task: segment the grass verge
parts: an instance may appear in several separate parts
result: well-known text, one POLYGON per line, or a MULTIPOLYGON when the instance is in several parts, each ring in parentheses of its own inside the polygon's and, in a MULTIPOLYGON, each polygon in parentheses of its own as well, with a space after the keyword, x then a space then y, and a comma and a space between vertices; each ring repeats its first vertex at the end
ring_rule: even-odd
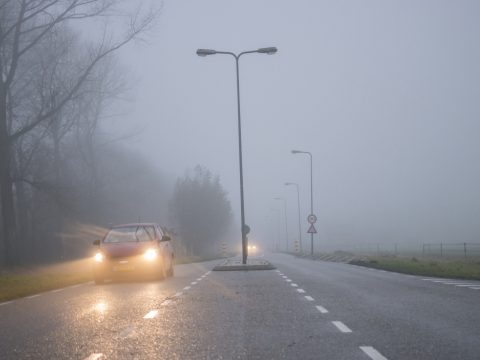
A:
MULTIPOLYGON (((0 271, 0 303, 14 299, 82 283, 87 282, 92 280, 91 259, 82 259, 53 265, 29 267, 19 267, 0 271)), ((194 256, 188 257, 177 258, 175 264, 185 264, 222 259, 219 257, 205 257, 194 256)))
POLYGON ((78 260, 59 264, 43 266, 27 267, 20 267, 12 269, 4 270, 0 272, 0 302, 6 301, 68 286, 86 282, 92 280, 91 265, 87 260, 78 260))
POLYGON ((355 260, 350 261, 351 264, 363 266, 397 272, 415 275, 449 278, 476 280, 480 280, 480 262, 478 259, 475 261, 449 260, 427 259, 392 257, 370 257, 363 260, 355 260))

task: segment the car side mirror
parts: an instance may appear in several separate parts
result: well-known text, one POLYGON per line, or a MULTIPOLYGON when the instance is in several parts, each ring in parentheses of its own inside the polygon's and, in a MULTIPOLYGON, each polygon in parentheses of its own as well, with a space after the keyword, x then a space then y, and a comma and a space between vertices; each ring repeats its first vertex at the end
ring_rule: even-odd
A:
POLYGON ((160 241, 162 242, 166 241, 170 241, 171 240, 170 236, 166 235, 163 235, 160 241))
POLYGON ((100 245, 100 241, 101 240, 97 239, 93 241, 93 245, 95 246, 99 246, 100 245))

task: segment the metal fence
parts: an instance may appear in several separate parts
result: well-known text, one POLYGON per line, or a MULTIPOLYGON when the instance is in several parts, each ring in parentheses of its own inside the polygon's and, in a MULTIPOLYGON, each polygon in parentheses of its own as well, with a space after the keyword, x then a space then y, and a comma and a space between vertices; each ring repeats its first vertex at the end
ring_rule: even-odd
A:
POLYGON ((427 257, 454 257, 456 258, 461 257, 465 258, 474 257, 480 257, 480 244, 476 243, 432 243, 428 244, 422 244, 422 256, 427 257))
POLYGON ((480 243, 425 243, 421 244, 389 243, 391 244, 383 243, 323 243, 316 250, 321 253, 327 253, 344 252, 351 253, 355 255, 393 256, 412 256, 434 258, 465 258, 467 259, 480 258, 480 243))

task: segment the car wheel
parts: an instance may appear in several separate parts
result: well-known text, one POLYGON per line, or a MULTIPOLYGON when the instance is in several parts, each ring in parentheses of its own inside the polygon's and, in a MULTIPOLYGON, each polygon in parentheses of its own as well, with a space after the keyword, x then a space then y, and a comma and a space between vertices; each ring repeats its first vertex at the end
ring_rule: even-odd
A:
POLYGON ((174 275, 174 268, 173 259, 170 264, 170 267, 168 271, 168 275, 169 277, 173 277, 174 275))
POLYGON ((162 262, 162 266, 161 264, 159 274, 158 276, 159 280, 162 280, 166 278, 167 276, 167 272, 165 268, 164 262, 162 262))

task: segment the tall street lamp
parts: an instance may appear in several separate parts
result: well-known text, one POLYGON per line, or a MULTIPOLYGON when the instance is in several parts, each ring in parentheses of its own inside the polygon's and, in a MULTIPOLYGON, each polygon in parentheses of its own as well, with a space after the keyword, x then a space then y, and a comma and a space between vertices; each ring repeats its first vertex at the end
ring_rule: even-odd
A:
POLYGON ((276 200, 280 200, 284 202, 284 209, 285 223, 285 227, 286 245, 286 252, 288 252, 288 227, 287 210, 287 203, 285 198, 277 197, 273 199, 276 200))
MULTIPOLYGON (((310 159, 310 177, 311 199, 311 209, 310 213, 312 216, 313 212, 313 162, 312 155, 310 152, 306 151, 296 150, 292 150, 291 153, 294 154, 305 154, 309 155, 310 159)), ((311 234, 311 255, 313 255, 313 231, 311 234)))
POLYGON ((199 49, 196 51, 197 55, 203 57, 209 55, 221 54, 230 55, 235 58, 236 66, 237 90, 237 104, 238 120, 239 158, 240 180, 241 214, 241 223, 242 245, 242 263, 246 265, 247 259, 247 241, 246 236, 250 230, 245 223, 244 203, 243 180, 243 172, 242 149, 241 122, 240 97, 239 70, 239 60, 241 56, 245 54, 256 53, 266 54, 271 55, 277 52, 277 47, 267 47, 249 51, 245 51, 238 54, 235 54, 231 52, 222 51, 218 51, 210 49, 199 49))
POLYGON ((285 184, 286 186, 290 186, 292 185, 296 187, 297 192, 297 196, 298 214, 298 224, 299 238, 300 252, 303 253, 302 237, 301 226, 301 222, 300 203, 299 189, 299 185, 298 183, 286 182, 285 184))

